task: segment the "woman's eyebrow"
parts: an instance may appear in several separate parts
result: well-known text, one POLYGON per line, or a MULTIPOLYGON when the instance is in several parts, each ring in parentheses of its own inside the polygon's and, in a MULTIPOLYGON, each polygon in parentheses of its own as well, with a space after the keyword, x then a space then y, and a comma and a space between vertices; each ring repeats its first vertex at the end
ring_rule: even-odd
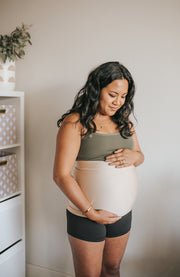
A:
POLYGON ((110 92, 112 92, 116 94, 120 94, 118 92, 110 90, 110 92))

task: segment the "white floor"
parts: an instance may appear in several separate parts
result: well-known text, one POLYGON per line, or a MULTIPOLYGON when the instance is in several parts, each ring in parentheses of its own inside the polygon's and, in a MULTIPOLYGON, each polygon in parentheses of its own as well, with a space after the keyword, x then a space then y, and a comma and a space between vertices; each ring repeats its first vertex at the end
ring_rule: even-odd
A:
MULTIPOLYGON (((154 260, 153 258, 149 259, 139 260, 134 261, 124 260, 121 267, 121 277, 179 277, 180 275, 180 263, 178 262, 178 258, 177 256, 177 260, 173 260, 171 264, 165 260, 154 260)), ((50 269, 35 265, 27 264, 27 268, 26 266, 27 272, 26 277, 73 277, 75 276, 71 273, 66 273, 55 271, 52 269, 50 269)))

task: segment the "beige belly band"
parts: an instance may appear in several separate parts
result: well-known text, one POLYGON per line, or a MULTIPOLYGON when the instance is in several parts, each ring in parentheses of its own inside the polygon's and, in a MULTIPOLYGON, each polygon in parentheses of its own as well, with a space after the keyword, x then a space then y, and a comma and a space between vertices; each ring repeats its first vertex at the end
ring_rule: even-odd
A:
MULTIPOLYGON (((94 209, 103 209, 114 213, 118 215, 122 216, 128 213, 132 208, 137 196, 138 181, 137 177, 136 168, 132 166, 121 168, 116 168, 103 161, 76 161, 72 174, 81 188, 87 198, 92 205, 94 209)), ((85 215, 69 200, 67 209, 74 214, 85 217, 85 215)))

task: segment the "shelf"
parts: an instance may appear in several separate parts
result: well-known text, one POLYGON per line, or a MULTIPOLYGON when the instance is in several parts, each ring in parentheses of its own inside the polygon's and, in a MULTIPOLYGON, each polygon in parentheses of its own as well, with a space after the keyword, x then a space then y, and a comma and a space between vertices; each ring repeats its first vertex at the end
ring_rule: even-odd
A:
POLYGON ((25 277, 25 208, 24 191, 25 187, 24 178, 24 92, 20 91, 12 91, 0 90, 0 105, 13 105, 16 109, 16 138, 15 143, 6 145, 0 145, 0 151, 4 151, 9 152, 16 154, 17 166, 17 187, 15 192, 9 195, 3 196, 0 200, 0 224, 2 225, 0 229, 0 248, 1 252, 0 257, 0 276, 17 277, 25 277))
POLYGON ((23 97, 24 96, 24 92, 20 91, 12 91, 0 90, 0 97, 6 98, 9 97, 11 98, 16 97, 23 97))
POLYGON ((7 145, 3 146, 0 146, 0 152, 2 150, 14 148, 19 147, 22 145, 19 143, 16 144, 7 145))

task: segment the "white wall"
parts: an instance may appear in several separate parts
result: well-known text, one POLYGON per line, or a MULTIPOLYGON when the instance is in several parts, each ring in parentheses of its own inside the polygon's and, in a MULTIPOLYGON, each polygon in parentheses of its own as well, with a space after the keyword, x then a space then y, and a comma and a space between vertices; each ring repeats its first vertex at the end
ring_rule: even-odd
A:
POLYGON ((17 85, 16 90, 25 90, 26 154, 26 232, 27 272, 29 277, 51 276, 56 277, 73 275, 73 268, 70 248, 66 237, 65 198, 52 180, 52 172, 57 129, 56 122, 60 115, 70 107, 73 101, 73 97, 85 82, 89 70, 105 61, 118 60, 128 67, 134 77, 137 87, 135 102, 135 113, 138 119, 137 131, 140 143, 145 155, 145 163, 138 168, 139 180, 139 195, 134 210, 133 227, 122 269, 123 277, 137 276, 160 277, 179 276, 180 268, 178 260, 180 254, 179 219, 179 210, 180 174, 179 160, 180 152, 179 141, 180 131, 178 121, 180 113, 179 108, 180 99, 179 86, 180 71, 179 67, 180 57, 179 53, 180 45, 179 31, 180 23, 180 0, 129 0, 123 1, 119 0, 60 0, 33 0, 29 1, 17 0, 0 0, 0 33, 9 32, 22 22, 33 25, 31 31, 33 46, 25 48, 27 53, 23 61, 17 61, 17 85))

